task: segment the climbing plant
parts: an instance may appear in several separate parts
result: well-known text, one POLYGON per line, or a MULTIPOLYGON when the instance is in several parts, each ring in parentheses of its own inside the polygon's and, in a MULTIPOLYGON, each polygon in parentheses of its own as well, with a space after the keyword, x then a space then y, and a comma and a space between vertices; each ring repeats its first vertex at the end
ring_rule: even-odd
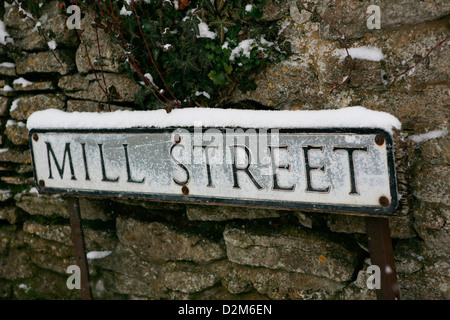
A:
MULTIPOLYGON (((143 81, 145 85, 136 97, 135 102, 143 108, 152 108, 159 104, 181 107, 192 106, 222 106, 226 101, 231 91, 237 88, 244 92, 255 89, 254 76, 269 65, 286 59, 290 54, 290 43, 285 40, 281 32, 281 25, 275 22, 269 22, 261 20, 265 0, 194 0, 190 2, 185 0, 148 0, 138 1, 128 0, 120 1, 96 0, 94 1, 71 1, 85 10, 93 10, 96 16, 92 26, 102 32, 106 32, 111 38, 111 43, 117 43, 123 48, 125 55, 125 62, 129 73, 143 81)), ((92 58, 97 64, 102 62, 101 52, 98 57, 92 58)), ((113 94, 110 89, 107 94, 113 94)))

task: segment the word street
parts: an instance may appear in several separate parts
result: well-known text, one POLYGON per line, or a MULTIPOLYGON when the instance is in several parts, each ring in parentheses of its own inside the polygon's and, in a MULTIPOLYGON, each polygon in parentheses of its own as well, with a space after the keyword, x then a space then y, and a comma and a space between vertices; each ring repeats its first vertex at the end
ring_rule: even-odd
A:
POLYGON ((239 200, 252 201, 255 206, 262 204, 274 207, 299 208, 303 206, 319 210, 333 210, 375 213, 391 213, 397 203, 390 136, 381 130, 363 131, 350 130, 339 132, 323 130, 264 130, 220 129, 197 130, 189 129, 166 130, 135 129, 131 130, 103 130, 66 132, 62 130, 41 132, 37 130, 30 133, 35 178, 40 191, 72 194, 103 195, 181 201, 195 201, 239 204, 239 200))

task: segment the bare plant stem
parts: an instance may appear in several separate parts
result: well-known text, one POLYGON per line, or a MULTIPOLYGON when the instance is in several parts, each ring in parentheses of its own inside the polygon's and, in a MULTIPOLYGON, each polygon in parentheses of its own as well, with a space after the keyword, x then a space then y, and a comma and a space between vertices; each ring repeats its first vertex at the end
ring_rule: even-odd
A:
MULTIPOLYGON (((129 65, 133 68, 144 81, 148 85, 153 89, 152 94, 158 99, 156 100, 160 101, 163 105, 165 102, 161 100, 160 95, 166 102, 166 103, 170 102, 165 96, 160 93, 158 88, 145 76, 138 66, 138 64, 134 58, 130 53, 127 60, 129 65)), ((116 24, 111 25, 107 20, 105 22, 109 33, 111 37, 116 37, 116 32, 122 41, 122 44, 118 43, 124 51, 129 51, 129 46, 120 30, 120 25, 116 24), (114 27, 115 31, 110 27, 114 27)), ((102 10, 102 13, 113 17, 113 21, 118 21, 112 8, 112 4, 110 0, 111 12, 102 10)))
POLYGON ((152 54, 151 53, 148 43, 144 34, 142 28, 140 21, 140 18, 136 9, 134 0, 131 0, 131 7, 133 8, 138 24, 139 29, 141 36, 144 41, 149 56, 156 71, 158 72, 159 76, 163 83, 167 91, 168 91, 175 101, 176 105, 180 108, 181 108, 181 106, 178 100, 174 95, 168 86, 165 80, 157 66, 152 54))
POLYGON ((389 83, 391 84, 398 80, 400 77, 408 73, 412 70, 416 68, 416 66, 423 62, 429 55, 439 47, 443 45, 446 41, 450 39, 450 34, 444 38, 444 39, 439 42, 432 48, 428 51, 426 55, 421 58, 418 62, 411 67, 394 77, 394 79, 389 83))
MULTIPOLYGON (((85 52, 86 57, 89 65, 94 74, 96 81, 98 84, 101 90, 105 95, 106 96, 108 96, 108 91, 106 86, 104 87, 101 85, 100 80, 97 75, 97 73, 92 63, 84 37, 82 36, 82 32, 79 30, 77 30, 77 33, 80 40, 83 45, 85 52)), ((75 0, 75 5, 78 5, 78 0, 75 0)))
MULTIPOLYGON (((110 100, 111 100, 110 93, 108 87, 106 83, 106 80, 104 75, 103 64, 101 53, 98 31, 98 27, 96 24, 95 28, 96 36, 96 40, 98 55, 100 60, 98 64, 99 64, 101 73, 101 75, 105 89, 106 89, 107 97, 108 110, 111 111, 110 100)), ((95 4, 94 6, 94 20, 98 19, 97 18, 97 10, 95 4)), ((101 7, 97 0, 97 2, 100 9, 101 7)))

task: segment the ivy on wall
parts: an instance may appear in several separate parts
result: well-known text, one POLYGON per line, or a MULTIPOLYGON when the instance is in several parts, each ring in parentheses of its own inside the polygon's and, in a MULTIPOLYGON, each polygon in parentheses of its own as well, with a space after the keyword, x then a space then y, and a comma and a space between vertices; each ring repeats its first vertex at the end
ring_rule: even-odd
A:
POLYGON ((136 98, 136 103, 143 107, 156 105, 157 100, 165 104, 174 103, 180 106, 219 106, 223 104, 231 90, 237 87, 244 92, 256 88, 255 82, 251 81, 252 76, 271 64, 285 59, 290 53, 290 45, 280 34, 280 24, 261 21, 264 1, 256 0, 247 1, 237 0, 200 0, 189 2, 185 0, 175 1, 164 0, 128 1, 96 1, 96 5, 100 8, 96 27, 111 30, 112 41, 122 45, 127 55, 132 56, 133 60, 129 65, 129 72, 135 72, 138 68, 147 85, 136 98))
MULTIPOLYGON (((82 12, 95 12, 95 20, 91 26, 95 28, 99 36, 109 36, 112 44, 117 43, 123 48, 125 68, 135 79, 145 85, 134 100, 142 109, 153 108, 158 105, 179 107, 194 106, 223 106, 232 90, 238 88, 244 92, 255 89, 256 85, 252 78, 269 65, 286 59, 290 53, 290 43, 283 38, 281 23, 261 21, 265 0, 171 0, 92 0, 82 1, 72 0, 61 4, 61 8, 71 5, 78 5, 82 12)), ((21 0, 20 7, 35 17, 39 17, 42 2, 37 0, 21 0)), ((87 57, 95 74, 102 73, 101 67, 103 62, 102 52, 97 38, 98 56, 87 57)), ((102 85, 101 76, 97 76, 98 82, 109 101, 118 99, 113 84, 102 85)), ((83 30, 77 30, 83 45, 96 45, 83 40, 83 30)), ((47 34, 49 42, 53 35, 47 34)), ((41 28, 40 33, 44 34, 45 30, 41 28)))

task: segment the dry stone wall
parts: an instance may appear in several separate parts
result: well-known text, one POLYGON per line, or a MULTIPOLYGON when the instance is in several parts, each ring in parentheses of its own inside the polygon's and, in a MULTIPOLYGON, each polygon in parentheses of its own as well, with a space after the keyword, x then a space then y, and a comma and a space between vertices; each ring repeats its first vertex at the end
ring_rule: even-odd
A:
MULTIPOLYGON (((268 0, 262 19, 285 25, 283 32, 292 44, 293 54, 288 60, 271 66, 256 76, 257 90, 245 93, 234 91, 229 101, 243 106, 257 103, 275 110, 318 110, 360 105, 370 109, 389 112, 399 118, 403 126, 396 134, 396 165, 401 203, 390 223, 402 299, 450 299, 449 174, 449 156, 448 120, 450 100, 450 41, 437 48, 407 76, 390 83, 399 74, 415 64, 434 46, 449 34, 450 3, 444 0, 424 1, 416 0, 368 1, 344 0, 309 1, 318 5, 318 13, 347 36, 350 47, 373 46, 381 49, 385 58, 380 61, 356 60, 349 83, 329 93, 331 88, 347 74, 347 70, 334 53, 341 48, 337 33, 320 19, 313 19, 296 1, 268 0), (366 8, 372 4, 381 8, 381 29, 368 30, 366 8)), ((113 199, 84 199, 80 202, 94 299, 375 299, 375 292, 366 287, 367 268, 370 263, 363 217, 303 212, 177 204, 113 199)), ((61 196, 38 194, 34 186, 26 126, 28 116, 38 110, 53 108, 69 111, 103 111, 107 103, 86 58, 86 51, 95 59, 95 47, 82 47, 75 31, 67 29, 65 9, 61 1, 44 1, 39 19, 44 27, 55 32, 56 48, 51 50, 32 22, 20 16, 17 7, 7 1, 0 9, 0 19, 14 42, 14 51, 0 45, 0 299, 79 299, 80 291, 67 289, 67 267, 75 263, 66 204, 61 196)), ((142 86, 124 73, 122 52, 101 36, 100 44, 108 66, 105 70, 105 81, 114 85, 121 98, 111 102, 111 109, 133 109, 134 96, 142 86)), ((93 14, 86 12, 82 21, 83 35, 88 39, 96 34, 90 26, 93 14)))

